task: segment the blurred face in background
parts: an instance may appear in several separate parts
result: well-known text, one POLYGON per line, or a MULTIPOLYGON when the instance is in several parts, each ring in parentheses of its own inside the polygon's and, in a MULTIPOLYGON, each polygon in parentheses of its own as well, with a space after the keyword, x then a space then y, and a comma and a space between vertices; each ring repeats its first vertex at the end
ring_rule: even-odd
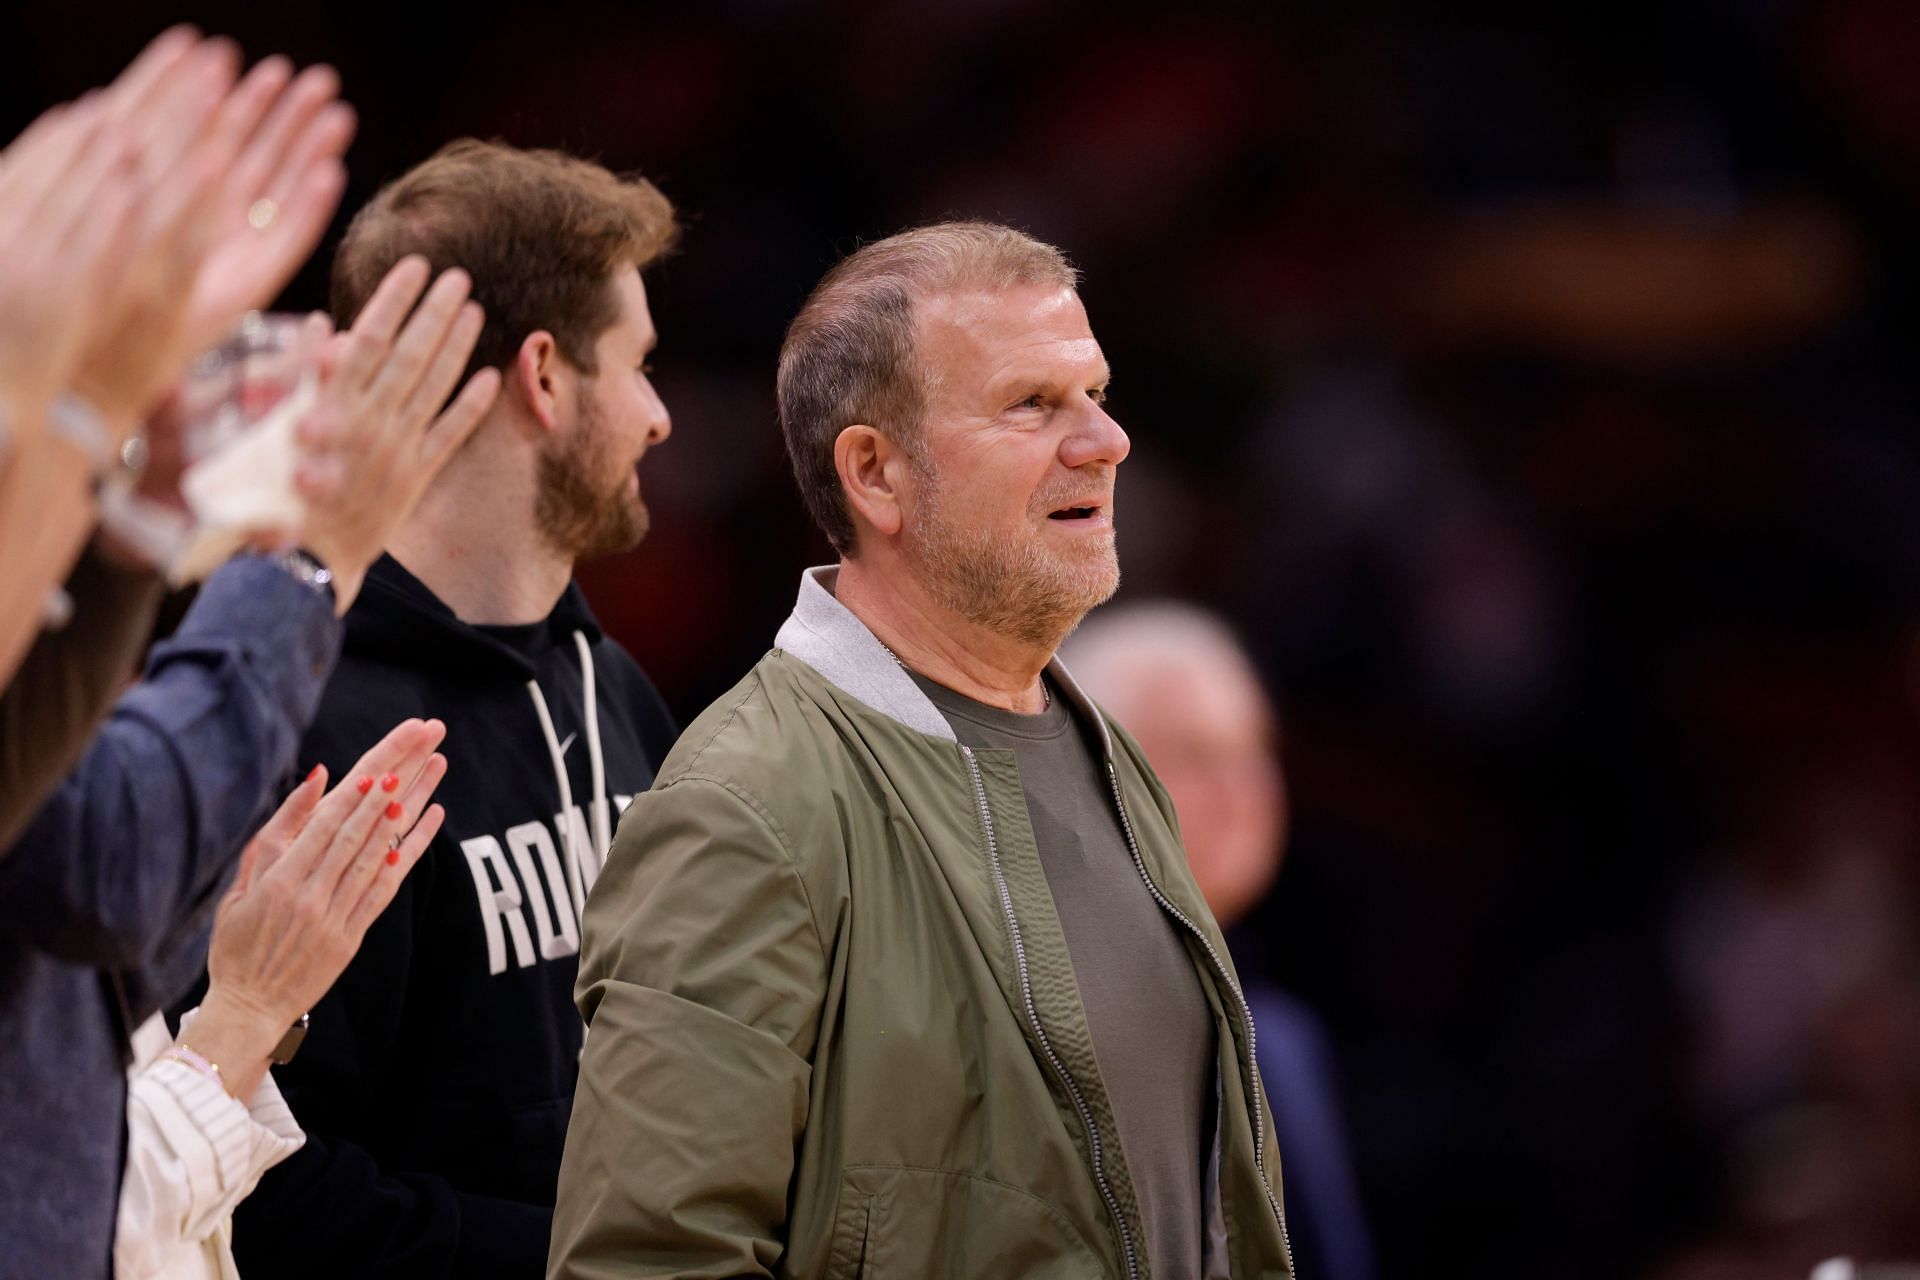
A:
POLYGON ((641 492, 638 465, 649 447, 666 440, 672 428, 667 410, 650 383, 647 362, 658 340, 638 270, 627 270, 609 283, 619 304, 616 319, 595 341, 595 372, 577 374, 575 421, 540 454, 536 516, 548 540, 577 562, 629 550, 645 537, 650 520, 641 492))
POLYGON ((935 599, 970 621, 1024 642, 1050 646, 1119 585, 1113 506, 1115 470, 1128 453, 1128 437, 1102 407, 1109 371, 1076 292, 1051 286, 1021 285, 993 292, 948 293, 925 299, 917 306, 918 354, 930 384, 928 411, 919 446, 912 451, 913 484, 902 535, 909 562, 935 599))
POLYGON ((1212 654, 1203 646, 1188 650, 1154 649, 1117 657, 1099 665, 1098 680, 1086 680, 1088 688, 1135 737, 1175 803, 1193 875, 1218 922, 1225 928, 1244 916, 1269 890, 1282 862, 1288 829, 1287 795, 1278 756, 1274 713, 1256 677, 1238 653, 1212 654))

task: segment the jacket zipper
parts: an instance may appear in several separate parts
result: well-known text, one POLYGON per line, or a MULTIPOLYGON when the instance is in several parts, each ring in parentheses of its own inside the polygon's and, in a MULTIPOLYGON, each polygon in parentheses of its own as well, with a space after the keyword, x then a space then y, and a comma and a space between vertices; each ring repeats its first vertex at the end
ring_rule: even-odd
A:
POLYGON ((1088 1133, 1095 1184, 1116 1225, 1130 1280, 1138 1280, 1138 1270, 1131 1234, 1105 1173, 1100 1135, 1081 1090, 1051 1046, 1038 1017, 1034 1001, 1024 946, 1007 882, 1000 861, 992 818, 980 770, 972 748, 961 744, 960 749, 967 762, 986 839, 992 875, 1011 936, 1018 979, 1027 1018, 1047 1060, 1060 1077, 1088 1133))
POLYGON ((1108 759, 1107 770, 1113 797, 1128 847, 1138 874, 1159 906, 1189 931, 1202 945, 1213 965, 1216 975, 1232 993, 1245 1029, 1249 1064, 1247 1081, 1256 1132, 1255 1161, 1269 1204, 1281 1230, 1283 1248, 1289 1275, 1295 1275, 1292 1250, 1286 1221, 1264 1166, 1265 1120, 1261 1094, 1252 1064, 1256 1061, 1256 1032, 1249 1007, 1237 983, 1230 975, 1213 944, 1191 919, 1165 897, 1146 870, 1122 794, 1114 763, 1108 759))

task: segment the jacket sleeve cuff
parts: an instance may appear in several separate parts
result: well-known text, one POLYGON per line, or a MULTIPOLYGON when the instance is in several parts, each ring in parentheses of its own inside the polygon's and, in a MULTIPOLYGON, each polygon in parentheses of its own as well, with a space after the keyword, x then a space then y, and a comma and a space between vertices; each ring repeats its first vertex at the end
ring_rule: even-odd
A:
POLYGON ((208 579, 168 647, 190 646, 205 640, 225 647, 237 639, 257 672, 266 680, 276 701, 299 723, 310 722, 338 654, 343 630, 329 595, 302 583, 267 557, 246 555, 232 559, 208 579))

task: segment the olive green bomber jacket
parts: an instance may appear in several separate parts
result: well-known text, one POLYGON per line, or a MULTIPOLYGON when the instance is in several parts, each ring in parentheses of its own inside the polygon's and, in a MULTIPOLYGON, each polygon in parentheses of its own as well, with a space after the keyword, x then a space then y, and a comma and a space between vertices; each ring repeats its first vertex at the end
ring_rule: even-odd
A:
MULTIPOLYGON (((832 570, 810 570, 776 648, 683 734, 651 790, 629 808, 585 911, 577 1001, 589 1027, 558 1190, 550 1268, 553 1280, 643 1277, 1146 1278, 1144 1229, 1010 751, 967 749, 883 647, 831 594, 832 570)), ((1291 1275, 1270 1119, 1253 1064, 1253 1029, 1222 939, 1186 867, 1171 804, 1130 738, 1107 732, 1106 764, 1139 872, 1181 929, 1214 1013, 1221 1049, 1210 1185, 1207 1276, 1276 1277, 1291 1275)), ((1056 663, 1056 685, 1106 726, 1056 663)))

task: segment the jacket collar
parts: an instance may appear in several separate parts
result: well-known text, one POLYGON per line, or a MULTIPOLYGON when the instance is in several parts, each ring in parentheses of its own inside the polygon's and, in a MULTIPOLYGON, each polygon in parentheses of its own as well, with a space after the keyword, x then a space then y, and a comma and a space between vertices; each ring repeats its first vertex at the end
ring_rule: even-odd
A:
MULTIPOLYGON (((803 572, 794 610, 776 635, 775 646, 810 666, 826 680, 878 712, 918 732, 947 741, 958 741, 950 725, 867 626, 834 596, 837 565, 811 567, 803 572)), ((1086 722, 1098 727, 1103 759, 1111 759, 1114 746, 1104 717, 1055 656, 1046 669, 1060 693, 1086 722)))

